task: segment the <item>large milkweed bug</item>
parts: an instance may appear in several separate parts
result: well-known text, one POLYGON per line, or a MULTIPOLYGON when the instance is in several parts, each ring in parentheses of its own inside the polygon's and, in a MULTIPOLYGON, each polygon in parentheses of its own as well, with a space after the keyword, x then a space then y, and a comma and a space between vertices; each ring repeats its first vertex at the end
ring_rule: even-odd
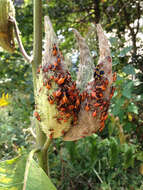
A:
POLYGON ((114 94, 115 88, 116 87, 112 87, 111 90, 110 97, 109 95, 110 99, 111 99, 114 94))
POLYGON ((49 138, 52 139, 53 139, 53 133, 50 133, 49 138))
POLYGON ((99 103, 95 103, 94 105, 95 107, 99 107, 101 105, 99 103))
POLYGON ((61 78, 56 82, 60 85, 63 84, 65 80, 65 78, 61 78))
POLYGON ((49 96, 48 99, 49 103, 52 104, 54 103, 54 98, 51 96, 49 96))
POLYGON ((91 97, 94 98, 96 98, 96 92, 92 91, 91 93, 91 97))
POLYGON ((101 132, 103 129, 105 124, 103 120, 100 124, 100 128, 99 131, 101 132))
POLYGON ((70 105, 68 106, 69 110, 72 110, 76 107, 74 105, 70 105))
POLYGON ((37 69, 37 74, 41 73, 40 72, 40 68, 37 69))
POLYGON ((66 114, 65 115, 66 119, 67 118, 71 117, 71 115, 72 114, 68 113, 66 114))
POLYGON ((42 121, 41 120, 40 116, 38 112, 34 112, 34 115, 38 121, 42 121))
POLYGON ((75 104, 77 105, 75 106, 79 106, 80 105, 80 101, 79 98, 77 99, 75 104))
POLYGON ((53 51, 52 52, 53 56, 56 56, 57 54, 57 48, 55 44, 53 46, 53 51))
POLYGON ((58 90, 54 92, 53 93, 54 98, 55 97, 59 97, 62 93, 60 89, 58 90))
POLYGON ((48 65, 48 69, 51 70, 52 69, 52 65, 50 65, 52 64, 48 65))
POLYGON ((63 104, 68 103, 68 99, 65 93, 64 94, 64 95, 62 99, 62 102, 65 103, 63 104))
POLYGON ((53 64, 55 68, 56 67, 58 66, 58 62, 55 61, 53 64))
POLYGON ((57 62, 58 63, 62 62, 61 61, 61 59, 58 55, 57 62))
POLYGON ((97 113, 95 110, 92 114, 93 117, 96 117, 97 113))
POLYGON ((47 82, 46 87, 47 89, 51 89, 51 85, 48 83, 47 82))
POLYGON ((115 71, 113 74, 113 82, 115 82, 117 78, 117 73, 115 71))
POLYGON ((87 104, 86 103, 85 110, 87 111, 91 110, 90 109, 89 105, 87 104))

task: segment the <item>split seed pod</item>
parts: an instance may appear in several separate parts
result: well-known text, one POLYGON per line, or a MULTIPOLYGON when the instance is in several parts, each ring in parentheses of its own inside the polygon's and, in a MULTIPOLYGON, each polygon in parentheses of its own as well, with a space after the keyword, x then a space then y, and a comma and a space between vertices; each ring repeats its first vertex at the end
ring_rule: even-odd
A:
POLYGON ((45 134, 50 138, 57 138, 64 135, 69 129, 72 125, 70 124, 76 121, 79 108, 75 108, 74 106, 76 98, 78 95, 78 91, 76 88, 75 84, 72 80, 70 74, 66 69, 64 62, 63 57, 58 47, 57 42, 56 36, 53 30, 53 28, 49 18, 45 16, 45 33, 46 31, 45 40, 45 51, 43 59, 42 64, 37 71, 37 78, 36 101, 36 108, 34 114, 38 121, 40 126, 45 134))
POLYGON ((13 4, 14 3, 10 0, 0 0, 0 46, 4 49, 10 52, 13 52, 15 47, 14 41, 14 37, 13 24, 10 20, 10 16, 13 17, 15 17, 15 12, 13 4))
MULTIPOLYGON (((97 33, 99 41, 99 43, 100 57, 97 66, 92 70, 94 71, 89 81, 87 81, 85 76, 83 74, 86 70, 88 73, 88 68, 92 68, 91 67, 92 62, 88 62, 87 60, 91 60, 89 53, 88 52, 88 57, 86 56, 85 58, 85 53, 87 56, 87 46, 84 41, 80 34, 76 31, 75 32, 77 40, 79 44, 80 54, 84 59, 80 58, 80 63, 78 77, 80 74, 80 83, 84 83, 81 81, 85 79, 87 84, 81 95, 83 98, 78 116, 78 121, 77 125, 73 126, 65 135, 63 138, 66 141, 72 141, 80 139, 84 137, 89 136, 98 131, 102 131, 104 127, 105 123, 106 118, 107 120, 108 114, 108 110, 110 102, 110 100, 113 94, 114 88, 111 87, 113 81, 112 72, 112 61, 108 41, 104 33, 100 24, 98 24, 97 27, 97 33), (80 72, 82 69, 82 73, 80 72)), ((79 83, 79 81, 76 82, 79 83)))

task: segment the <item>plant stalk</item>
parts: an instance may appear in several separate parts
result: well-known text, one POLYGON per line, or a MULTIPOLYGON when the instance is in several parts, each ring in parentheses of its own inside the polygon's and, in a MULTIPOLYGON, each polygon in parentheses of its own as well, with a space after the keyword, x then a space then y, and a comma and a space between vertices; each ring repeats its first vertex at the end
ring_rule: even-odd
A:
MULTIPOLYGON (((34 35, 33 55, 32 70, 33 78, 34 94, 35 96, 36 88, 36 75, 38 66, 41 64, 42 58, 42 0, 34 0, 34 35)), ((36 136, 37 148, 38 146, 41 150, 37 155, 39 163, 39 165, 44 169, 42 170, 46 170, 45 167, 45 162, 44 153, 43 155, 42 149, 44 145, 46 140, 46 136, 45 135, 41 129, 38 122, 36 120, 36 136)), ((36 102, 35 103, 36 105, 36 102)))
POLYGON ((50 177, 49 169, 48 164, 48 150, 51 143, 51 139, 47 138, 47 139, 41 151, 43 159, 43 168, 45 172, 46 172, 49 177, 50 177))

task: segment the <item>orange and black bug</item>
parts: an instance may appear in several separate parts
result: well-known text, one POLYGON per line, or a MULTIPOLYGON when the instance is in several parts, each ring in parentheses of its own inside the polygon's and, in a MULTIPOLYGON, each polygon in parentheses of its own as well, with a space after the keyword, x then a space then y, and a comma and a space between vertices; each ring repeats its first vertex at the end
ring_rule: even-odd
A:
POLYGON ((79 106, 80 105, 80 101, 79 98, 77 99, 75 104, 77 105, 75 106, 79 106))
POLYGON ((66 111, 66 108, 62 108, 64 107, 58 109, 63 112, 66 111))
POLYGON ((105 91, 106 89, 105 85, 103 84, 104 85, 96 86, 97 89, 101 89, 101 90, 105 91))
POLYGON ((52 64, 48 65, 48 69, 51 70, 52 69, 52 65, 50 65, 52 64))
POLYGON ((41 120, 40 116, 38 112, 34 112, 34 115, 38 121, 42 121, 41 120))
POLYGON ((88 111, 90 110, 90 108, 88 104, 85 106, 85 110, 88 111))
POLYGON ((52 132, 49 136, 50 139, 53 139, 53 134, 52 132))
POLYGON ((76 107, 73 105, 69 105, 68 108, 70 110, 72 110, 76 107))
POLYGON ((49 103, 52 104, 54 103, 54 100, 53 96, 49 96, 48 99, 49 103))
POLYGON ((46 87, 47 89, 51 89, 51 83, 50 85, 47 81, 46 87))
POLYGON ((105 120, 108 118, 108 114, 107 113, 104 117, 104 121, 105 120))
POLYGON ((115 71, 113 74, 113 82, 115 82, 117 78, 117 73, 115 71))
POLYGON ((37 74, 41 73, 40 72, 40 68, 37 69, 37 74))
POLYGON ((81 101, 84 101, 88 94, 86 94, 88 93, 84 91, 81 95, 81 101))
POLYGON ((65 78, 61 78, 56 82, 60 85, 63 84, 65 80, 65 78))
POLYGON ((100 92, 97 96, 98 98, 102 98, 103 96, 104 95, 100 92))
POLYGON ((114 94, 115 88, 116 87, 112 87, 111 89, 110 98, 111 99, 114 94))
POLYGON ((100 106, 100 110, 103 110, 103 106, 100 106))
POLYGON ((57 55, 57 48, 55 44, 54 43, 53 48, 52 55, 55 56, 57 55))
POLYGON ((59 79, 59 77, 55 77, 54 80, 56 83, 59 79))
POLYGON ((94 105, 95 107, 99 107, 101 105, 99 103, 95 103, 94 105))
POLYGON ((55 97, 59 97, 62 93, 60 89, 58 90, 54 92, 53 93, 54 98, 55 97))
POLYGON ((104 83, 106 87, 109 83, 108 78, 107 80, 106 78, 104 82, 104 83))
POLYGON ((61 134, 64 135, 65 133, 64 129, 63 131, 62 129, 61 134))
POLYGON ((101 132, 103 129, 105 124, 103 120, 100 124, 100 128, 99 131, 101 132))
POLYGON ((61 61, 61 59, 58 55, 57 59, 57 63, 60 63, 61 61))
POLYGON ((91 93, 91 97, 94 98, 96 98, 96 92, 92 91, 91 93))
POLYGON ((65 93, 64 94, 64 95, 62 99, 62 102, 63 104, 68 103, 68 99, 65 93))
POLYGON ((92 114, 93 117, 96 117, 97 113, 95 110, 92 114))
POLYGON ((58 66, 58 62, 54 62, 53 64, 55 68, 56 67, 58 66))
POLYGON ((65 115, 66 119, 67 118, 71 117, 71 115, 72 114, 68 113, 66 114, 65 115))
POLYGON ((39 113, 38 112, 34 112, 34 116, 37 117, 39 116, 39 113))
POLYGON ((53 74, 52 76, 51 74, 50 79, 53 80, 54 78, 53 74))

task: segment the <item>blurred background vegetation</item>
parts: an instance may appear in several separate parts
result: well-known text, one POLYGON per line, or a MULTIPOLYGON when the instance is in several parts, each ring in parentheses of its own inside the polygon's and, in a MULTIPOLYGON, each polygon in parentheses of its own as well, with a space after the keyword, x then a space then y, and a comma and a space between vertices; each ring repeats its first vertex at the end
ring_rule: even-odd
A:
MULTIPOLYGON (((64 142, 60 139, 54 141, 50 149, 49 157, 51 176, 53 181, 59 190, 115 190, 119 189, 124 190, 143 190, 143 99, 143 37, 143 3, 139 0, 73 0, 67 1, 63 0, 57 1, 55 0, 43 1, 43 15, 49 15, 51 19, 56 33, 59 38, 60 47, 69 62, 68 66, 75 79, 75 73, 78 69, 79 55, 78 49, 74 37, 70 29, 75 27, 86 39, 96 64, 98 59, 98 48, 97 37, 95 27, 95 22, 100 21, 110 41, 113 61, 113 71, 117 72, 116 91, 113 97, 110 107, 108 120, 106 122, 106 126, 102 133, 96 134, 76 142, 64 142)), ((12 55, 0 49, 0 92, 1 98, 4 93, 9 95, 9 105, 0 107, 0 159, 3 160, 9 159, 17 155, 18 149, 22 147, 30 151, 36 142, 32 135, 34 132, 34 121, 33 117, 34 103, 31 65, 25 62, 18 49, 12 55)), ((32 2, 28 0, 23 1, 15 0, 16 17, 21 34, 22 40, 26 50, 30 54, 32 54, 33 38, 33 23, 32 2)))

